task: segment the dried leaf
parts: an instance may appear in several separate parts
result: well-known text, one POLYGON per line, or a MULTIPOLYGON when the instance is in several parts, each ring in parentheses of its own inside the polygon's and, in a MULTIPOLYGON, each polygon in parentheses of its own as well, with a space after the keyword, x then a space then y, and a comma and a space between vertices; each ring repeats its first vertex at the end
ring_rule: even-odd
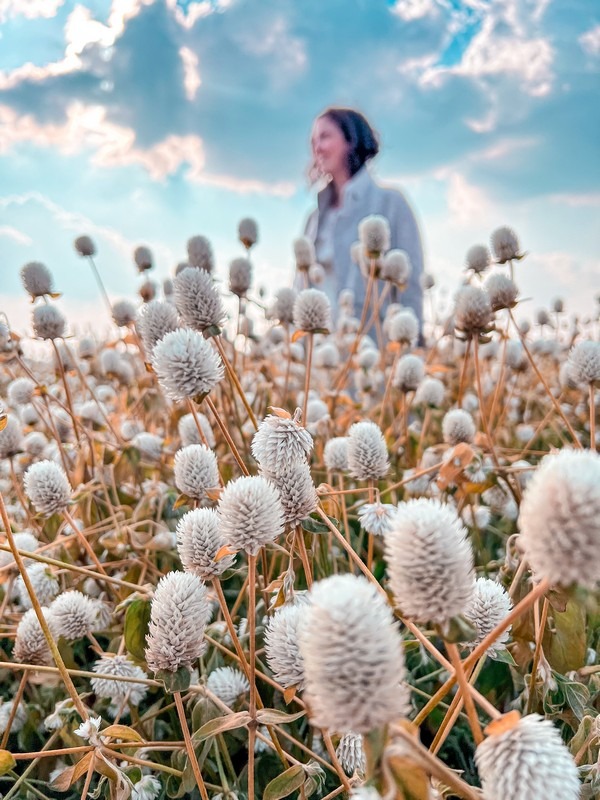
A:
POLYGON ((514 728, 518 723, 521 718, 521 715, 516 709, 503 715, 499 718, 491 721, 483 731, 489 736, 495 736, 500 735, 514 728))
POLYGON ((263 796, 263 800, 280 800, 301 787, 305 779, 304 769, 301 765, 297 764, 291 767, 269 782, 265 789, 263 796))
POLYGON ((286 410, 282 408, 271 406, 269 406, 268 409, 273 415, 283 419, 291 419, 292 415, 286 410))
POLYGON ((206 723, 197 731, 193 735, 193 740, 197 743, 211 736, 241 727, 247 725, 252 719, 250 715, 247 711, 243 711, 214 719, 206 723))
POLYGON ((14 768, 16 765, 16 761, 13 756, 9 751, 5 750, 0 750, 0 776, 4 775, 14 768))
POLYGON ((304 716, 306 711, 301 711, 294 714, 288 714, 285 712, 279 710, 268 708, 257 710, 257 720, 264 725, 290 723, 304 716))
POLYGON ((144 741, 140 734, 131 727, 119 724, 114 724, 101 731, 103 736, 109 736, 116 739, 120 739, 124 741, 137 741, 141 743, 144 741))

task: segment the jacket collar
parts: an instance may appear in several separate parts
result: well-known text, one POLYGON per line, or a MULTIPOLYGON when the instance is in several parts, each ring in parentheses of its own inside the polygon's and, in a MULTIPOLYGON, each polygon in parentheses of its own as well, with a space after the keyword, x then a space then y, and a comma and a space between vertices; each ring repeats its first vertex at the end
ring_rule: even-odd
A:
MULTIPOLYGON (((369 187, 373 184, 373 180, 366 166, 365 164, 358 171, 344 186, 342 190, 343 194, 343 205, 349 200, 356 200, 367 191, 369 187)), ((333 199, 333 186, 331 180, 318 194, 318 207, 320 212, 322 212, 331 206, 333 199)))

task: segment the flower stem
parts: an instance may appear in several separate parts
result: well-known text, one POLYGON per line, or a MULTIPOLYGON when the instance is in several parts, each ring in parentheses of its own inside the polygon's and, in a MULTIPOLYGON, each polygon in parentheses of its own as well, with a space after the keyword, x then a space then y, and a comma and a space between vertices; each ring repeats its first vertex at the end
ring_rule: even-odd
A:
POLYGON ((179 719, 184 739, 189 760, 202 800, 209 800, 207 791, 202 777, 201 772, 191 738, 180 692, 177 691, 173 693, 179 719))

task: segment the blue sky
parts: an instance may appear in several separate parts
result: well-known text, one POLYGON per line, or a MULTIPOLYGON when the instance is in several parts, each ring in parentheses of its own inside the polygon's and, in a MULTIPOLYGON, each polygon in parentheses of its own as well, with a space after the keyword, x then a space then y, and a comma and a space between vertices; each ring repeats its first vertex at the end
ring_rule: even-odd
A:
POLYGON ((593 0, 202 0, 98 0, 81 4, 66 0, 0 0, 0 305, 22 330, 29 322, 17 270, 27 261, 41 260, 51 268, 70 318, 76 322, 103 318, 92 275, 72 249, 73 238, 85 232, 97 241, 99 266, 112 298, 133 294, 139 281, 131 257, 135 245, 148 244, 155 254, 154 278, 166 278, 185 256, 185 241, 195 233, 210 237, 217 257, 218 273, 225 279, 228 261, 241 252, 235 232, 240 218, 253 215, 259 223, 261 240, 253 252, 256 281, 271 291, 292 281, 292 244, 316 198, 304 179, 313 116, 331 103, 361 108, 381 134, 382 152, 372 166, 378 179, 405 191, 421 223, 427 262, 442 292, 450 293, 461 278, 465 252, 471 244, 487 241, 492 230, 503 223, 514 226, 529 257, 519 265, 517 280, 523 297, 532 297, 521 313, 531 313, 561 295, 570 311, 590 315, 600 283, 599 229, 600 194, 599 111, 600 14, 593 0))

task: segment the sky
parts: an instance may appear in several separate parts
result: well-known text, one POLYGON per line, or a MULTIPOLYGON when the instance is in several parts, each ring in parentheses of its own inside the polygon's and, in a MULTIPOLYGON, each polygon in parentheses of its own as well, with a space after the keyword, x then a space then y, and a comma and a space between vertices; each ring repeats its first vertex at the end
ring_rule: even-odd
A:
POLYGON ((371 166, 377 181, 403 190, 418 216, 425 248, 426 268, 436 278, 438 297, 449 299, 463 276, 465 253, 471 245, 486 242, 500 224, 514 227, 527 256, 516 268, 523 317, 563 297, 567 310, 585 317, 596 311, 595 295, 600 289, 600 86, 600 8, 594 0, 165 0, 0 0, 0 305, 17 331, 29 328, 30 309, 18 273, 26 262, 41 261, 52 270, 62 306, 73 326, 98 325, 107 319, 89 265, 75 254, 73 239, 85 233, 97 243, 97 264, 111 298, 133 296, 140 282, 131 254, 138 244, 150 247, 154 256, 153 278, 161 282, 185 256, 187 238, 201 233, 211 239, 219 278, 226 282, 229 261, 243 252, 236 233, 239 220, 250 215, 258 222, 260 239, 252 253, 256 285, 270 294, 293 280, 293 244, 317 198, 306 180, 311 122, 327 105, 346 105, 361 109, 381 136, 381 152, 371 166))

